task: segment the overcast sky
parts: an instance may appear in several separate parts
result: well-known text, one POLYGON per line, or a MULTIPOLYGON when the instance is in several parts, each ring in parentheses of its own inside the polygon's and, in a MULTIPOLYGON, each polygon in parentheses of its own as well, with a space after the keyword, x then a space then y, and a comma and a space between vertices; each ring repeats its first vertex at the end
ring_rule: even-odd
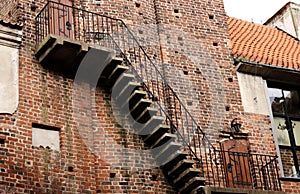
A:
MULTIPOLYGON (((241 19, 247 20, 248 21, 252 21, 256 23, 263 23, 274 14, 283 6, 288 2, 290 1, 288 0, 223 0, 225 8, 227 15, 241 19)), ((290 0, 293 2, 300 4, 300 0, 290 0)))

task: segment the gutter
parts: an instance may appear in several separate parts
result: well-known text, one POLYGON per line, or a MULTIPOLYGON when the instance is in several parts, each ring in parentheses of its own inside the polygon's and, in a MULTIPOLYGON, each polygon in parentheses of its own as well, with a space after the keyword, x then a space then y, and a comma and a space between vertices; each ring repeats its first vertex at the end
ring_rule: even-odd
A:
POLYGON ((268 64, 264 64, 255 62, 246 61, 241 59, 235 58, 234 59, 234 64, 237 68, 238 70, 242 63, 245 64, 253 65, 264 68, 268 68, 276 70, 286 71, 292 73, 299 73, 300 75, 300 68, 299 70, 295 69, 288 68, 284 67, 280 67, 268 64))

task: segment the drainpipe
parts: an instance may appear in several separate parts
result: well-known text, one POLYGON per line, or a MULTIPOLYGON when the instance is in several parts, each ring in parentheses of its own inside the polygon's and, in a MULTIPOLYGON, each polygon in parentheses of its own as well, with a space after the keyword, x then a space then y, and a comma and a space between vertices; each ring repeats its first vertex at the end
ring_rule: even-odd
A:
POLYGON ((284 107, 285 117, 285 122, 289 137, 291 147, 292 151, 293 159, 296 170, 297 177, 300 177, 299 169, 298 156, 297 158, 296 144, 294 136, 293 128, 291 122, 291 120, 288 115, 287 109, 287 105, 285 99, 283 89, 282 92, 282 98, 284 107))

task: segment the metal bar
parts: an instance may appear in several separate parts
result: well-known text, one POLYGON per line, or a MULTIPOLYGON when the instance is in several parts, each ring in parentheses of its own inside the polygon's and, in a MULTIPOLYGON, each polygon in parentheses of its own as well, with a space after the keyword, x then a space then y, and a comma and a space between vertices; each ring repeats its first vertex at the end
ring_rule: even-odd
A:
MULTIPOLYGON (((272 189, 271 180, 269 169, 268 165, 269 167, 269 165, 266 164, 265 166, 267 171, 268 184, 268 188, 272 189)), ((263 156, 266 158, 264 158, 266 162, 267 160, 267 156, 263 156)))
POLYGON ((281 183, 279 179, 279 174, 278 169, 277 158, 275 159, 276 169, 276 179, 279 186, 279 191, 281 191, 282 190, 281 183))
POLYGON ((93 42, 95 45, 96 38, 95 40, 95 36, 99 35, 97 34, 99 33, 95 31, 95 24, 94 17, 94 13, 92 13, 92 25, 93 31, 92 29, 93 35, 92 33, 93 37, 93 42))
POLYGON ((257 177, 256 173, 254 160, 253 157, 258 157, 255 155, 250 155, 250 159, 249 164, 251 167, 251 177, 253 182, 252 184, 252 188, 255 189, 256 189, 258 185, 257 184, 257 177))
MULTIPOLYGON (((197 156, 197 149, 201 150, 200 149, 200 143, 198 144, 195 142, 194 146, 195 152, 192 149, 190 140, 191 136, 188 134, 188 139, 184 139, 186 138, 180 134, 184 132, 184 127, 187 127, 188 133, 191 133, 191 130, 194 130, 194 126, 196 126, 197 133, 204 134, 200 127, 184 105, 173 90, 167 83, 163 76, 159 71, 156 65, 152 61, 138 41, 123 21, 106 16, 75 8, 74 7, 53 2, 53 9, 58 9, 56 10, 61 16, 61 11, 67 9, 69 12, 69 8, 75 10, 79 10, 82 14, 83 36, 84 40, 88 39, 87 34, 90 38, 91 34, 89 29, 91 29, 90 25, 91 25, 90 21, 92 18, 92 23, 95 22, 95 17, 101 17, 102 21, 103 34, 111 36, 107 41, 111 40, 112 45, 114 41, 113 37, 115 36, 114 29, 114 22, 118 23, 120 22, 122 29, 123 49, 120 43, 118 47, 115 43, 115 48, 116 47, 121 49, 119 50, 124 53, 125 58, 126 56, 126 51, 130 51, 130 45, 133 44, 133 49, 135 60, 137 56, 136 51, 136 45, 139 50, 139 58, 145 60, 145 67, 140 67, 142 72, 140 74, 136 74, 137 78, 141 80, 146 77, 147 81, 149 82, 148 68, 150 68, 149 65, 155 72, 155 77, 157 88, 156 86, 157 91, 156 92, 152 86, 151 88, 151 83, 144 84, 144 86, 149 95, 154 98, 155 93, 157 93, 159 98, 157 103, 161 108, 162 113, 165 115, 166 119, 174 129, 177 133, 184 145, 189 147, 191 154, 197 159, 201 156, 197 156), (164 103, 164 99, 168 99, 167 102, 171 110, 165 111, 161 103, 165 104, 164 103), (161 101, 161 94, 165 93, 165 87, 167 87, 168 96, 161 101), (184 121, 186 121, 187 126, 183 126, 184 125, 184 121), (178 124, 181 118, 181 125, 178 124), (90 13, 93 16, 90 19, 90 13), (189 128, 191 124, 192 129, 189 128), (64 8, 61 10, 61 6, 64 8), (87 18, 87 24, 85 23, 87 18), (144 72, 143 68, 146 68, 144 72), (159 88, 161 84, 162 88, 159 88), (178 113, 178 109, 180 110, 178 113)), ((58 30, 56 28, 56 24, 54 21, 53 26, 54 32, 58 30)), ((134 68, 132 62, 134 61, 125 60, 134 68)), ((212 144, 207 140, 207 143, 213 148, 214 148, 212 144)), ((81 22, 78 21, 79 33, 80 31, 80 26, 81 22)), ((62 24, 59 16, 59 26, 62 24)), ((78 34, 78 39, 80 39, 82 35, 78 34)), ((95 27, 93 24, 93 32, 95 31, 95 27)), ((61 30, 65 33, 65 27, 61 30)), ((130 52, 129 53, 129 59, 133 59, 130 56, 130 52)), ((65 16, 63 19, 65 25, 65 16)), ((118 30, 118 24, 117 26, 117 32, 118 30)), ((80 17, 77 19, 80 20, 80 17)))

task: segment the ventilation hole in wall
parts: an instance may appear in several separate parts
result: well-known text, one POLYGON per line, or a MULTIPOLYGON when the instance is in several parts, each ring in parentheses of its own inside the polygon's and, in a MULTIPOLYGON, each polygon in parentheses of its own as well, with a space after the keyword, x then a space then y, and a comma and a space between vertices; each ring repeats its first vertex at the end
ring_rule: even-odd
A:
POLYGON ((5 169, 1 169, 1 172, 5 172, 5 169))
POLYGON ((209 19, 214 19, 214 15, 209 15, 209 19))
POLYGON ((217 42, 213 42, 213 46, 218 46, 218 43, 217 42))
POLYGON ((116 174, 117 173, 110 173, 110 178, 115 178, 116 174))
POLYGON ((233 82, 233 78, 228 78, 229 83, 230 82, 233 82))
POLYGON ((152 97, 152 101, 156 102, 157 100, 158 102, 158 97, 154 96, 152 97))
POLYGON ((135 5, 138 9, 141 5, 141 4, 136 2, 135 5))
POLYGON ((179 13, 179 9, 174 9, 174 13, 179 13))
POLYGON ((192 106, 193 104, 193 102, 192 101, 188 101, 187 104, 187 105, 192 106))
POLYGON ((141 12, 138 14, 142 16, 144 14, 141 12))
POLYGON ((25 163, 26 166, 33 166, 33 161, 29 160, 28 159, 25 163))
POLYGON ((67 172, 74 172, 74 168, 71 166, 69 166, 67 170, 69 171, 67 172))
POLYGON ((158 180, 158 176, 153 174, 152 176, 151 174, 150 180, 153 181, 157 181, 158 180))
POLYGON ((196 68, 195 73, 200 74, 201 74, 201 72, 199 68, 196 68))
POLYGON ((182 41, 184 39, 182 37, 178 37, 178 41, 182 41))
POLYGON ((143 34, 143 31, 142 30, 138 30, 139 34, 143 34))
POLYGON ((174 51, 176 55, 177 53, 178 55, 178 51, 174 51))
POLYGON ((188 75, 188 71, 187 70, 183 70, 184 75, 188 75))
POLYGON ((5 140, 4 139, 0 139, 0 144, 4 144, 5 142, 5 140))
POLYGON ((174 16, 177 18, 179 18, 179 16, 174 16))
POLYGON ((228 107, 227 105, 225 108, 226 111, 229 111, 230 109, 229 105, 228 107))
POLYGON ((31 6, 31 11, 36 11, 37 7, 38 8, 37 4, 36 6, 34 1, 31 6))

